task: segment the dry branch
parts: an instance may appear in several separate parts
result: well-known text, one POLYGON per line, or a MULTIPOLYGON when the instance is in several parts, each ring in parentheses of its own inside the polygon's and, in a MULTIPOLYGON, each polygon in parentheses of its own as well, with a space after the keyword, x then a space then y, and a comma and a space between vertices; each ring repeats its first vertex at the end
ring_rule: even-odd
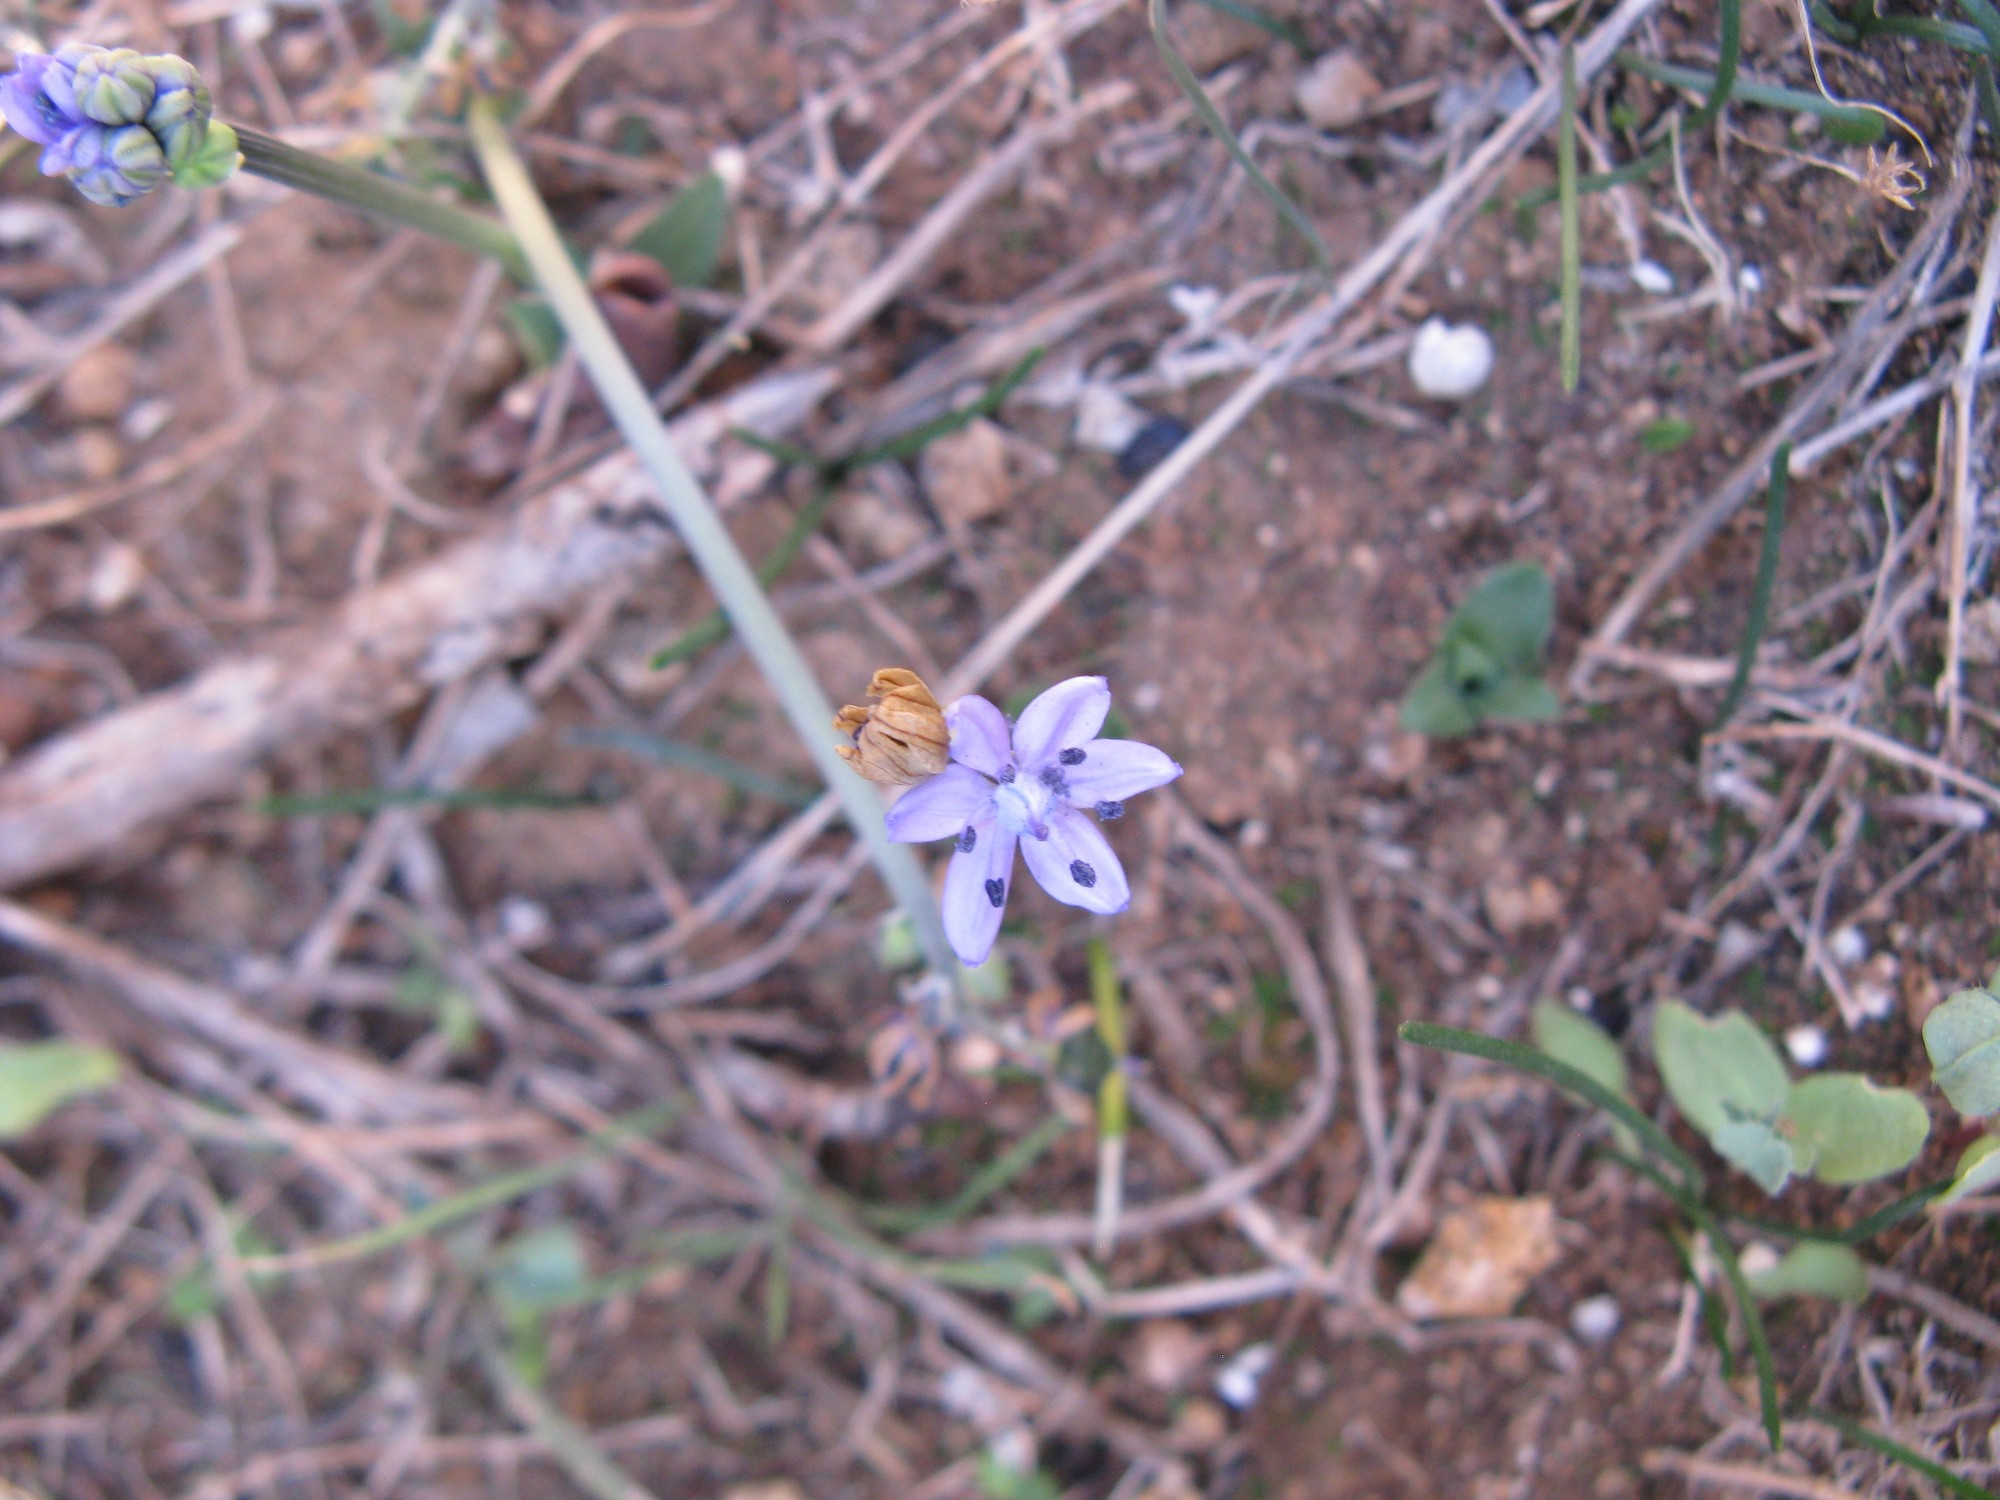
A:
MULTIPOLYGON (((658 564, 676 545, 669 522, 636 464, 621 452, 526 505, 506 522, 346 601, 322 619, 283 633, 262 650, 220 662, 191 680, 60 736, 0 772, 0 889, 16 888, 115 849, 133 834, 205 798, 231 795, 262 760, 370 724, 511 652, 581 600, 658 564)), ((831 371, 811 370, 754 384, 679 419, 673 434, 693 467, 714 469, 722 439, 735 426, 775 434, 794 426, 835 383, 831 371)))

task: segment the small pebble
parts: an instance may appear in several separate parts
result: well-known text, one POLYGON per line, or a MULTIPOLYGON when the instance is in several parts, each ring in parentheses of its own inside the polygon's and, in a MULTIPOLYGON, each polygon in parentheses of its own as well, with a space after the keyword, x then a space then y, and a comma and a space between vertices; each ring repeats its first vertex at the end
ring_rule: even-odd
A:
POLYGON ((1320 131, 1339 131, 1363 118, 1373 100, 1382 92, 1382 86, 1352 50, 1344 48, 1323 55, 1296 82, 1294 94, 1301 113, 1320 131))
POLYGON ((1842 968, 1851 968, 1863 962, 1868 956, 1870 949, 1865 935, 1856 927, 1850 924, 1837 928, 1827 936, 1826 945, 1829 956, 1842 968))
POLYGON ((554 924, 548 909, 540 902, 522 895, 513 895, 503 900, 498 909, 498 923, 501 933, 511 947, 522 952, 531 951, 548 943, 554 935, 554 924))
POLYGON ((1578 1301, 1571 1310, 1570 1324, 1577 1337, 1588 1344, 1600 1345, 1608 1341, 1617 1331, 1621 1323, 1621 1310, 1615 1298, 1608 1294, 1601 1294, 1578 1301))
POLYGON ((1228 1361, 1216 1375, 1215 1388, 1217 1395, 1229 1406, 1239 1411, 1247 1410, 1256 1402, 1262 1381, 1275 1361, 1274 1347, 1268 1342, 1259 1342, 1244 1347, 1228 1361))
POLYGON ((1763 290, 1764 278, 1760 268, 1752 264, 1746 264, 1739 268, 1737 275, 1737 288, 1740 295, 1746 298, 1753 298, 1763 290))
POLYGON ((1642 290, 1652 295, 1663 296, 1672 294, 1675 284, 1671 272, 1656 262, 1643 258, 1633 262, 1628 272, 1634 284, 1642 290))
POLYGON ((1116 466, 1120 474, 1127 479, 1136 479, 1144 475, 1173 452, 1188 435, 1189 429, 1185 423, 1171 416, 1158 416, 1153 418, 1134 435, 1117 457, 1116 466))
POLYGON ((1829 1050, 1828 1040, 1824 1031, 1816 1025, 1805 1024, 1791 1028, 1783 1035, 1786 1048, 1794 1063, 1801 1068, 1810 1069, 1819 1067, 1826 1061, 1829 1050))
POLYGON ((1746 1276, 1753 1277, 1767 1275, 1778 1267, 1781 1257, 1775 1248, 1764 1242, 1753 1242, 1740 1253, 1739 1260, 1740 1268, 1746 1276))
POLYGON ((1438 400, 1463 400, 1484 386, 1493 369, 1494 351, 1490 337, 1478 325, 1452 325, 1433 317, 1420 327, 1411 346, 1408 367, 1413 382, 1423 395, 1438 400))
POLYGON ((88 422, 115 421, 131 402, 137 360, 131 351, 116 343, 105 343, 92 348, 79 357, 58 383, 57 392, 63 409, 74 420, 88 422))
POLYGON ((1074 439, 1079 446, 1105 452, 1122 453, 1149 423, 1148 414, 1110 386, 1093 384, 1086 387, 1077 403, 1074 439))

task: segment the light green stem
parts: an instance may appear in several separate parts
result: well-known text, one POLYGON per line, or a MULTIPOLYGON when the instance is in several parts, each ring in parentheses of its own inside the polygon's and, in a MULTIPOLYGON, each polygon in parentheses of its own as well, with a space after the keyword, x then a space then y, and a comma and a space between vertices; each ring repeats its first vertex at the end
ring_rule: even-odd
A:
POLYGON ((479 100, 470 111, 470 135, 498 206, 577 355, 626 441, 645 465, 685 545, 708 581, 752 658, 756 661, 875 864, 892 896, 903 906, 931 965, 939 974, 955 979, 960 967, 950 951, 930 885, 910 849, 888 840, 879 795, 845 765, 835 750, 834 709, 717 512, 674 447, 671 437, 571 260, 558 231, 489 101, 479 100))
POLYGON ((532 277, 513 236, 502 223, 432 197, 396 180, 288 145, 281 140, 245 126, 235 126, 244 171, 426 232, 483 255, 491 256, 524 283, 532 277))

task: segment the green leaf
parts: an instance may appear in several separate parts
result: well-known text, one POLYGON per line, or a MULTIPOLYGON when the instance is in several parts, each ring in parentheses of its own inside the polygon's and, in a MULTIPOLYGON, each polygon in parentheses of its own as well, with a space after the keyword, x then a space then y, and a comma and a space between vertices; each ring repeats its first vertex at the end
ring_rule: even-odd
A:
POLYGON ((1531 1030, 1536 1046, 1544 1053, 1570 1066, 1620 1096, 1627 1093, 1628 1071, 1625 1057, 1617 1041, 1588 1017, 1567 1005, 1542 999, 1532 1010, 1531 1030))
POLYGON ((1051 1477, 1038 1469, 1021 1470, 1003 1463, 989 1451, 979 1455, 976 1473, 976 1481, 985 1500, 1058 1500, 1062 1489, 1051 1477))
POLYGON ((1790 1088, 1780 1119, 1780 1127, 1788 1131, 1805 1170, 1825 1182, 1844 1186, 1888 1175, 1909 1165, 1921 1152, 1929 1132, 1929 1118, 1921 1100, 1905 1089, 1879 1087, 1859 1073, 1828 1073, 1807 1078, 1790 1088))
POLYGON ((577 1301, 588 1295, 591 1283, 583 1246, 575 1229, 567 1223, 556 1223, 535 1228, 507 1242, 497 1251, 485 1277, 488 1290, 510 1320, 577 1301))
POLYGON ((1449 738, 1471 733, 1478 726, 1478 719, 1454 684, 1446 664, 1435 657, 1420 675, 1403 700, 1400 718, 1404 729, 1435 738, 1449 738))
POLYGON ((1486 719, 1522 722, 1547 722, 1560 716, 1561 704, 1553 690, 1539 678, 1512 676, 1498 680, 1481 699, 1475 700, 1480 716, 1486 719))
POLYGON ((1791 1248, 1773 1269, 1746 1277, 1753 1292, 1760 1300, 1788 1296, 1810 1296, 1856 1304, 1865 1300, 1868 1293, 1868 1267, 1849 1246, 1807 1240, 1791 1248))
POLYGON ((1685 419, 1676 417, 1663 417, 1649 423, 1640 431, 1639 440, 1642 450, 1650 454, 1665 454, 1683 446, 1693 438, 1695 431, 1693 424, 1685 419))
POLYGON ((2000 1136, 1986 1135, 1973 1142, 1960 1157, 1955 1175, 1949 1187, 1938 1199, 1942 1202, 1955 1202, 2000 1186, 2000 1136))
POLYGON ((1658 1006, 1653 1033, 1654 1048, 1664 1084, 1680 1112, 1698 1130, 1714 1142, 1718 1129, 1743 1120, 1770 1122, 1785 1102, 1788 1080, 1783 1063, 1771 1041, 1740 1012, 1730 1012, 1709 1021, 1681 1002, 1668 1000, 1658 1006))
POLYGON ((661 212, 634 236, 629 248, 651 257, 664 267, 676 286, 692 288, 707 287, 716 274, 727 224, 729 206, 726 185, 712 170, 681 188, 661 212))
POLYGON ((535 369, 547 369, 553 365, 562 352, 565 340, 561 325, 547 303, 538 297, 525 296, 511 300, 505 307, 504 316, 509 330, 524 359, 535 369))
POLYGON ((120 1069, 119 1056, 108 1049, 56 1040, 0 1045, 0 1139, 16 1136, 33 1129, 64 1103, 79 1095, 109 1086, 117 1079, 120 1069))
POLYGON ((1934 1080, 1955 1109, 1967 1116, 1981 1116, 2000 1112, 2000 998, 1985 990, 1964 990, 1953 995, 1932 1011, 1923 1025, 1924 1042, 1933 1066, 1934 1080))
POLYGON ((189 189, 200 189, 218 186, 232 177, 242 164, 243 158, 237 135, 231 126, 221 121, 211 121, 201 147, 174 172, 173 179, 177 186, 189 189))
POLYGON ((1553 624, 1553 586, 1547 573, 1538 563, 1526 561, 1503 566, 1488 576, 1463 603, 1446 629, 1446 638, 1466 639, 1486 648, 1509 674, 1539 672, 1553 624))
POLYGON ((1791 1145, 1769 1124, 1759 1119, 1727 1122, 1710 1135, 1711 1143, 1718 1154, 1752 1179, 1770 1195, 1779 1194, 1797 1168, 1797 1160, 1791 1145))

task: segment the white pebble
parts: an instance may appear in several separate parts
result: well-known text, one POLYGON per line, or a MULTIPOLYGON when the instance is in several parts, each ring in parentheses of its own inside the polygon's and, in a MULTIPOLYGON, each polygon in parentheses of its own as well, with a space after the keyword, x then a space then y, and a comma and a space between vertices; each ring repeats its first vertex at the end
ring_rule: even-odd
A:
POLYGON ((1826 947, 1829 955, 1841 968, 1851 968, 1863 962, 1868 956, 1870 949, 1865 935, 1856 927, 1850 924, 1837 928, 1827 936, 1826 947))
POLYGON ((1737 273, 1737 287, 1739 294, 1746 299, 1753 298, 1761 292, 1764 286, 1764 278, 1760 268, 1752 264, 1744 264, 1737 273))
POLYGON ((1767 1242, 1753 1242, 1740 1253, 1739 1260, 1740 1268, 1746 1276, 1754 1277, 1767 1275, 1779 1266, 1781 1258, 1779 1252, 1767 1242))
POLYGON ((1583 1299, 1571 1308, 1570 1320, 1571 1328, 1578 1338, 1589 1344, 1598 1345, 1605 1343, 1617 1332, 1622 1320, 1621 1310, 1615 1298, 1607 1293, 1583 1299))
POLYGON ((1081 447, 1112 453, 1122 452, 1149 420, 1147 414, 1114 389, 1106 385, 1092 384, 1085 389, 1077 404, 1074 440, 1081 447))
POLYGON ((1825 1032, 1818 1026, 1807 1024, 1791 1028, 1783 1035, 1786 1048, 1794 1063, 1801 1068, 1810 1069, 1820 1067, 1827 1060, 1829 1045, 1825 1032))
POLYGON ((1481 388, 1491 374, 1495 354, 1490 337, 1478 325, 1450 325, 1436 317, 1420 326, 1409 352, 1409 371, 1413 382, 1424 396, 1442 400, 1463 400, 1481 388))
POLYGON ((1629 269, 1630 278, 1637 287, 1651 295, 1666 296, 1673 292, 1675 285, 1671 271, 1650 259, 1642 258, 1634 261, 1629 269))
POLYGON ((1262 1380, 1275 1362, 1274 1347, 1267 1341, 1246 1346, 1230 1359, 1218 1372, 1215 1379, 1215 1392, 1226 1404, 1239 1411, 1246 1411, 1256 1402, 1262 1380))
POLYGON ((498 909, 498 922, 501 933, 510 946, 519 951, 531 951, 548 943, 554 935, 554 926, 551 915, 543 904, 527 896, 515 895, 503 900, 498 909))

